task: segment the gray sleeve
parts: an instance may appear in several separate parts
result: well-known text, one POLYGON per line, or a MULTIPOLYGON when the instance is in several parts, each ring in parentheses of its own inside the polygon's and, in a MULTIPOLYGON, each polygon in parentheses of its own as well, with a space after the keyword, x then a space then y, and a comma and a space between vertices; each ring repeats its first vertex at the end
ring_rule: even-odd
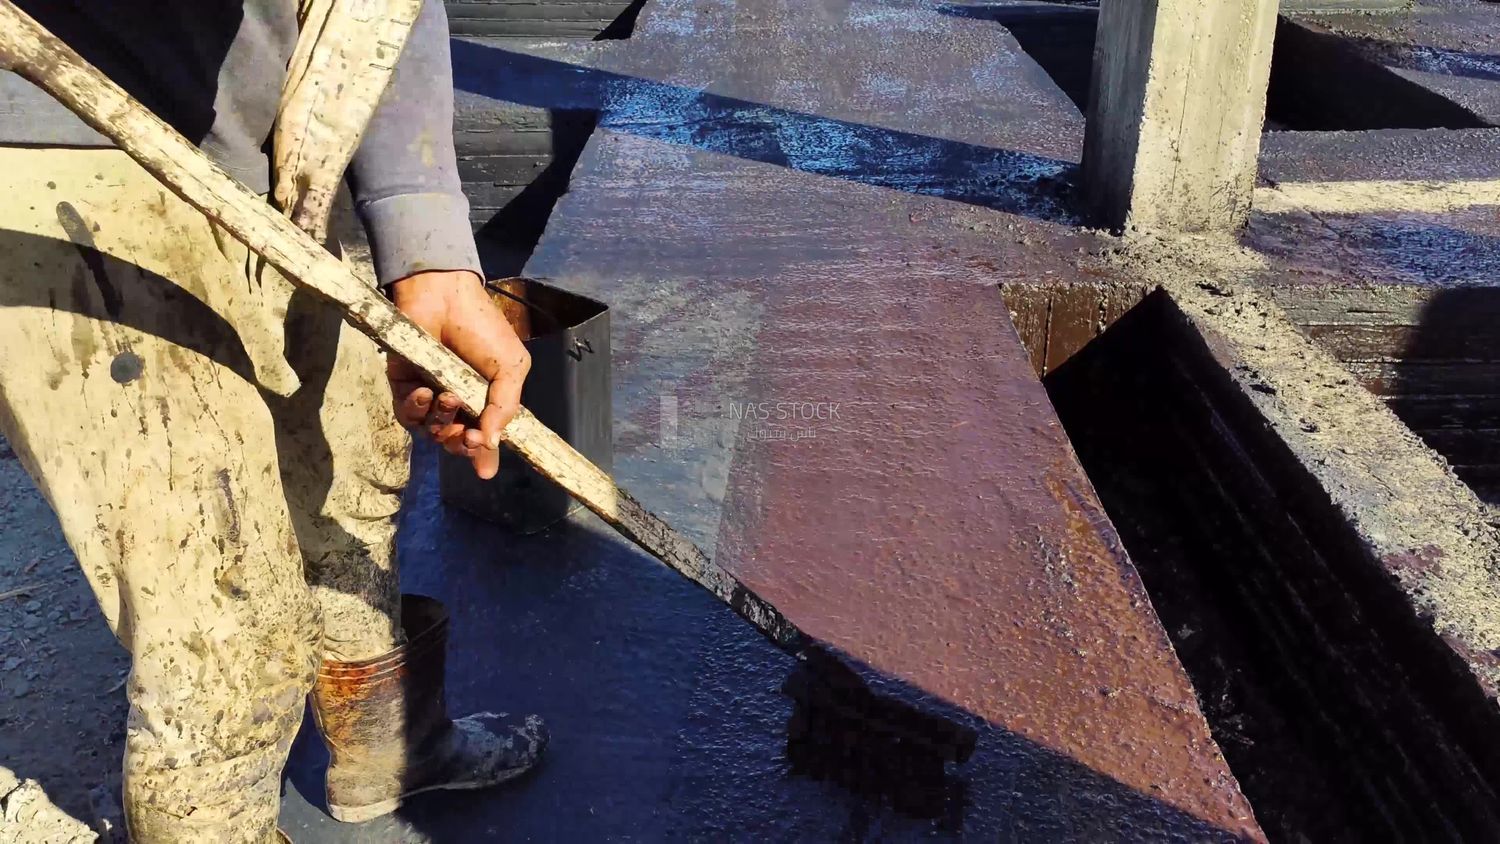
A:
POLYGON ((424 270, 481 270, 469 218, 469 208, 458 176, 453 138, 453 89, 447 18, 441 0, 425 0, 389 86, 351 163, 348 179, 358 212, 369 237, 378 281, 382 286, 424 270))

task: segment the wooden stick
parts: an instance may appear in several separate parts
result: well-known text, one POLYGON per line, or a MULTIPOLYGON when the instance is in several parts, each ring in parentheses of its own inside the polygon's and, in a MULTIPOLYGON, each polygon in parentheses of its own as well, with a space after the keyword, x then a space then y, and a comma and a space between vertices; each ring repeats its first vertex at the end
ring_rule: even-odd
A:
MULTIPOLYGON (((359 279, 351 270, 256 194, 222 171, 200 151, 10 1, 0 0, 0 62, 44 89, 124 151, 181 198, 212 219, 298 284, 345 308, 345 320, 389 351, 411 361, 433 385, 459 396, 465 410, 476 417, 487 403, 488 382, 465 362, 401 314, 385 297, 359 279)), ((504 441, 536 470, 559 485, 630 540, 723 601, 782 649, 803 658, 810 642, 798 628, 685 537, 653 513, 523 408, 504 431, 504 441)))

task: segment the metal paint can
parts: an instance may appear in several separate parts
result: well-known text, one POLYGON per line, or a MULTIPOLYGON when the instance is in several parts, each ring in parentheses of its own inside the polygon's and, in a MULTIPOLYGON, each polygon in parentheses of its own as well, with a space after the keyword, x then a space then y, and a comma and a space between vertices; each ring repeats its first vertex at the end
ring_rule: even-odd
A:
MULTIPOLYGON (((548 427, 606 472, 612 472, 612 388, 609 311, 605 304, 531 279, 513 278, 487 282, 493 300, 501 308, 531 354, 532 365, 522 392, 522 403, 548 427)), ((569 495, 508 450, 502 449, 500 473, 489 482, 477 478, 469 461, 442 451, 439 460, 439 486, 444 503, 522 535, 538 532, 559 521, 580 507, 569 495)))

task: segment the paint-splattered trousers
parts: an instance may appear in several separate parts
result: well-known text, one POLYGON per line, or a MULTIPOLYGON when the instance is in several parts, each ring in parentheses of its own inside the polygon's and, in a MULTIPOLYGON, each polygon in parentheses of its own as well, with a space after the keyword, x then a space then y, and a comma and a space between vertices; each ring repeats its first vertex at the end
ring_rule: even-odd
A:
POLYGON ((409 435, 394 422, 383 356, 372 343, 343 324, 335 311, 292 286, 116 150, 0 149, 0 427, 55 510, 111 627, 131 654, 124 802, 134 841, 148 842, 263 842, 273 840, 281 771, 321 659, 359 660, 387 652, 397 644, 399 599, 393 558, 394 518, 407 477, 409 435))

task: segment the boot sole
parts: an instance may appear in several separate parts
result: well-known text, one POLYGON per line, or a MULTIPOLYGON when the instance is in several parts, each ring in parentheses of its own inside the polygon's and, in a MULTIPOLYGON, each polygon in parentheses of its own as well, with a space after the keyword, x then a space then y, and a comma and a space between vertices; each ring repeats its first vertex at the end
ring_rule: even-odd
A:
POLYGON ((431 785, 405 792, 396 798, 356 807, 328 804, 328 813, 336 820, 343 823, 359 823, 387 815, 395 811, 408 799, 429 792, 444 790, 480 790, 500 785, 515 779, 533 769, 535 764, 508 771, 499 778, 480 782, 453 782, 431 785))

